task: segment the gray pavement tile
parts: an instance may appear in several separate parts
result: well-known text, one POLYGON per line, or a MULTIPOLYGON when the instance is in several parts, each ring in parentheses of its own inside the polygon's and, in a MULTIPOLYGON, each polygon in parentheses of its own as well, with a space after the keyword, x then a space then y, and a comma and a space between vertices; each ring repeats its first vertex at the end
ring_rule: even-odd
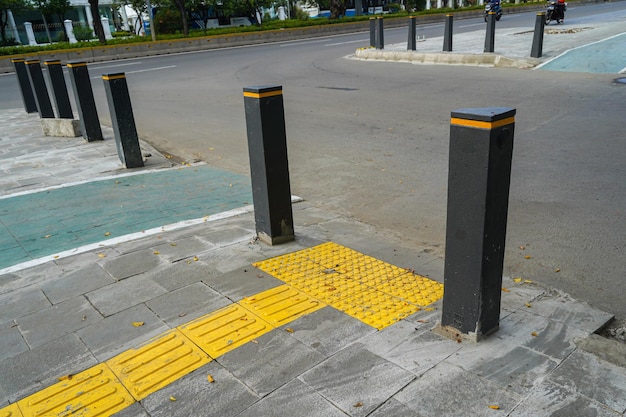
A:
POLYGON ((106 360, 125 350, 135 347, 151 338, 167 331, 169 327, 144 305, 141 304, 106 318, 90 326, 80 329, 76 333, 100 361, 106 360), (133 326, 133 322, 144 322, 142 326, 137 327, 133 326))
POLYGON ((41 288, 50 301, 54 304, 64 301, 79 295, 85 294, 89 292, 116 282, 100 265, 93 263, 78 270, 44 282, 40 286, 41 288))
POLYGON ((103 268, 117 280, 122 280, 132 276, 147 272, 156 267, 162 262, 159 256, 155 254, 153 250, 140 250, 142 251, 131 252, 115 258, 106 258, 101 264, 103 268))
POLYGON ((13 279, 5 284, 0 284, 0 294, 6 294, 6 293, 30 286, 34 284, 40 284, 50 279, 56 278, 62 274, 64 271, 53 262, 47 262, 42 264, 17 271, 12 274, 19 275, 19 279, 13 279))
POLYGON ((250 342, 218 358, 218 362, 226 368, 245 384, 261 396, 266 395, 320 362, 325 358, 321 354, 309 348, 292 337, 287 332, 280 330, 274 330, 256 339, 256 343, 250 342))
POLYGON ((393 398, 391 398, 368 416, 369 417, 420 417, 420 414, 401 403, 393 398))
POLYGON ((329 402, 310 387, 296 379, 286 384, 262 399, 237 416, 240 417, 281 417, 285 416, 296 417, 345 417, 345 414, 329 402))
POLYGON ((352 416, 365 416, 376 409, 413 380, 415 376, 409 372, 367 350, 362 345, 352 345, 316 366, 298 378, 313 388, 323 396, 335 404, 346 413, 352 416))
POLYGON ((121 253, 114 248, 103 246, 95 250, 86 252, 71 256, 55 259, 54 262, 65 274, 82 269, 97 263, 102 263, 103 259, 112 259, 117 258, 121 253))
POLYGON ((580 350, 575 350, 554 372, 548 376, 548 380, 564 387, 570 388, 576 393, 592 399, 619 413, 626 413, 626 369, 598 359, 596 356, 580 350))
POLYGON ((325 241, 331 241, 348 247, 359 252, 369 255, 378 251, 389 245, 389 242, 385 242, 385 239, 381 239, 373 226, 358 222, 351 219, 338 217, 316 225, 320 230, 325 231, 323 234, 325 241))
POLYGON ((619 367, 626 368, 626 344, 617 340, 606 338, 596 334, 593 334, 588 337, 583 339, 577 339, 576 343, 579 348, 598 357, 603 360, 613 364, 619 367))
POLYGON ((58 338, 46 344, 4 360, 0 362, 0 391, 4 391, 7 398, 0 398, 0 402, 9 399, 12 403, 43 388, 58 382, 58 377, 65 375, 78 373, 96 364, 96 359, 82 341, 74 334, 69 334, 61 338, 58 338))
POLYGON ((259 255, 248 247, 248 245, 244 246, 240 245, 232 245, 204 253, 200 258, 203 262, 211 264, 216 270, 222 273, 226 273, 242 267, 250 266, 254 262, 259 260, 259 255))
POLYGON ((501 309, 511 312, 520 309, 527 309, 526 304, 531 304, 546 291, 546 289, 534 283, 516 282, 511 278, 507 277, 503 277, 502 285, 507 291, 502 291, 501 304, 501 309))
POLYGON ((141 403, 136 402, 120 411, 112 415, 112 417, 150 417, 143 407, 141 403))
POLYGON ((587 304, 573 299, 568 295, 557 290, 549 289, 532 302, 532 307, 534 312, 555 321, 559 321, 576 328, 592 333, 605 326, 613 317, 611 314, 595 309, 587 304))
POLYGON ((578 395, 569 388, 558 385, 548 381, 544 381, 535 387, 529 395, 517 406, 509 416, 515 417, 617 417, 623 414, 612 411, 597 403, 583 396, 578 395))
POLYGON ((360 341, 366 349, 388 360, 418 376, 426 372, 463 347, 454 341, 446 339, 425 328, 417 330, 412 322, 401 321, 376 333, 371 334, 360 341))
POLYGON ((250 265, 248 265, 224 274, 208 277, 202 280, 205 283, 234 302, 237 302, 244 298, 284 284, 285 283, 250 265))
MULTIPOLYGON (((242 227, 238 225, 218 225, 214 223, 205 229, 198 230, 198 236, 216 246, 222 247, 228 245, 249 241, 253 239, 256 235, 254 223, 252 223, 252 227, 242 227)), ((235 219, 241 220, 239 216, 235 219)))
POLYGON ((159 252, 161 257, 166 259, 170 262, 174 262, 190 258, 212 249, 216 246, 204 241, 196 237, 190 237, 162 243, 153 247, 153 249, 159 252))
POLYGON ((27 344, 15 323, 11 322, 0 325, 0 361, 14 356, 29 349, 27 344))
POLYGON ((305 201, 306 202, 300 202, 292 206, 293 210, 294 225, 298 227, 304 227, 324 222, 341 217, 338 213, 320 209, 305 201))
POLYGON ((17 320, 21 332, 29 346, 33 348, 77 330, 95 323, 103 319, 100 313, 89 303, 85 297, 79 296, 46 308, 17 320))
POLYGON ((559 362, 546 356, 542 355, 523 347, 516 347, 504 355, 496 358, 482 365, 469 370, 477 375, 485 378, 501 387, 506 388, 521 395, 526 395, 543 376, 548 374, 558 366, 559 362))
POLYGON ((175 327, 212 312, 231 303, 231 301, 201 282, 195 283, 164 294, 146 302, 147 306, 171 327, 175 327))
POLYGON ((185 260, 162 266, 144 274, 163 287, 170 291, 186 286, 190 284, 204 280, 210 279, 221 274, 211 266, 201 261, 185 260))
POLYGON ((0 288, 11 283, 20 279, 20 276, 16 274, 12 273, 8 273, 0 275, 0 288))
POLYGON ((28 315, 45 308, 51 306, 50 302, 39 288, 35 287, 26 288, 0 295, 0 322, 7 322, 28 315))
POLYGON ((157 297, 167 292, 167 289, 161 286, 145 275, 137 275, 87 293, 86 295, 90 302, 97 308, 100 313, 106 317, 157 297))
POLYGON ((558 321, 547 320, 540 316, 533 314, 532 307, 529 309, 516 311, 509 315, 501 321, 502 325, 500 330, 501 336, 509 336, 517 341, 518 345, 526 347, 543 354, 558 359, 564 359, 576 349, 575 340, 586 337, 588 333, 558 321))
POLYGON ((258 400, 258 396, 230 373, 216 362, 212 362, 196 370, 177 381, 150 395, 141 402, 151 417, 187 417, 192 416, 213 417, 223 417, 234 416, 258 400), (208 374, 214 378, 213 384, 208 381, 208 374), (177 401, 172 401, 169 397, 174 397, 177 401))
POLYGON ((420 378, 415 380, 400 392, 394 398, 417 412, 420 416, 427 417, 455 416, 460 415, 467 417, 483 417, 493 415, 507 415, 521 399, 518 395, 484 379, 446 362, 442 362, 436 367, 427 372, 420 378), (500 406, 498 410, 492 409, 488 406, 500 406))
POLYGON ((307 346, 328 357, 333 355, 347 346, 363 337, 378 331, 374 328, 365 324, 332 307, 328 306, 309 314, 305 315, 290 323, 282 327, 283 329, 288 327, 293 331, 292 336, 307 346))

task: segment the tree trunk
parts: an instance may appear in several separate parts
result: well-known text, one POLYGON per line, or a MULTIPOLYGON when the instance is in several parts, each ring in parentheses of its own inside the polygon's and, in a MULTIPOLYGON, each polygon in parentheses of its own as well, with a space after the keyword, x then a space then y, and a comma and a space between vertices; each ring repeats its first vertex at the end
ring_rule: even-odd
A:
POLYGON ((188 37, 189 33, 188 27, 187 16, 185 8, 185 4, 184 0, 175 0, 175 2, 178 7, 179 11, 181 15, 181 19, 183 27, 183 32, 185 37, 188 37))
POLYGON ((92 15, 94 28, 95 33, 100 43, 105 44, 106 40, 99 11, 99 0, 88 0, 90 7, 92 15))

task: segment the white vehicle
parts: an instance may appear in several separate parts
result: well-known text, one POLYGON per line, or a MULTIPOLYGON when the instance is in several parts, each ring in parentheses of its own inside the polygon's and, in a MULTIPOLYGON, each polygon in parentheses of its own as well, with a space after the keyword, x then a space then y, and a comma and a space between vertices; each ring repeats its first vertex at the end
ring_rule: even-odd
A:
MULTIPOLYGON (((215 18, 216 19, 208 19, 206 27, 208 29, 218 28, 235 27, 239 27, 250 26, 252 25, 249 19, 245 17, 230 17, 230 24, 222 25, 219 24, 219 20, 215 18)), ((203 26, 203 21, 196 21, 199 27, 203 26)))

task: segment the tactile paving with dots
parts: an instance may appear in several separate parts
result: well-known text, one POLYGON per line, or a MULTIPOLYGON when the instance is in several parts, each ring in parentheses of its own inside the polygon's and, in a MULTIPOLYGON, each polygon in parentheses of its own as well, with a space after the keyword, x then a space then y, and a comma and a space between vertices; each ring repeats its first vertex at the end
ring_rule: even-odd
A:
POLYGON ((422 307, 433 303, 443 297, 443 284, 415 274, 408 270, 387 263, 333 242, 328 242, 320 245, 255 263, 254 266, 300 290, 374 327, 381 329, 417 311, 422 307))

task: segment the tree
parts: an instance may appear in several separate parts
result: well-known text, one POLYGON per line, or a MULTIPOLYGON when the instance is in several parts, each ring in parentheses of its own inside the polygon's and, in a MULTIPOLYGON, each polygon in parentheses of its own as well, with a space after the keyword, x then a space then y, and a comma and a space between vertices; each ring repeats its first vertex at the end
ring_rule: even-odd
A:
POLYGON ((345 15, 348 4, 348 0, 321 0, 317 2, 319 3, 320 9, 324 9, 328 8, 330 11, 330 19, 337 19, 345 15))
MULTIPOLYGON (((47 34, 50 42, 52 42, 48 28, 47 18, 52 18, 50 17, 56 16, 62 24, 65 19, 65 13, 72 8, 69 0, 35 0, 35 4, 36 4, 39 10, 42 15, 46 29, 47 34)), ((67 38, 63 25, 61 25, 65 40, 67 38)))
POLYGON ((106 40, 101 20, 99 9, 99 0, 88 0, 93 19, 94 31, 100 43, 105 44, 106 40))
POLYGON ((15 11, 22 10, 28 8, 28 3, 24 0, 0 0, 0 40, 2 45, 10 43, 8 38, 7 40, 6 29, 8 22, 8 10, 15 11))

